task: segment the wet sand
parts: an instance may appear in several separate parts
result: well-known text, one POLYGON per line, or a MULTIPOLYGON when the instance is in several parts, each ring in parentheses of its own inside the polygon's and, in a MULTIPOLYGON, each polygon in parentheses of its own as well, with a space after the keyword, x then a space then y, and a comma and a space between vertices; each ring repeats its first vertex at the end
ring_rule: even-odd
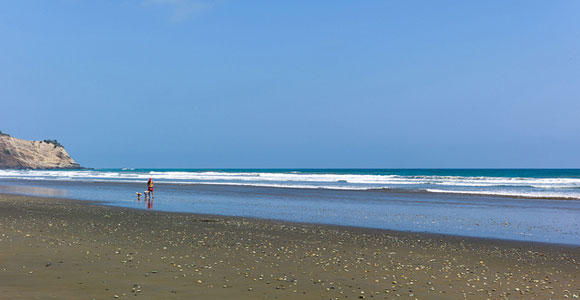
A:
POLYGON ((0 299, 95 299, 136 298, 155 299, 553 299, 576 298, 580 295, 580 247, 528 243, 332 226, 301 224, 228 217, 156 212, 103 206, 83 201, 8 195, 0 195, 0 299))

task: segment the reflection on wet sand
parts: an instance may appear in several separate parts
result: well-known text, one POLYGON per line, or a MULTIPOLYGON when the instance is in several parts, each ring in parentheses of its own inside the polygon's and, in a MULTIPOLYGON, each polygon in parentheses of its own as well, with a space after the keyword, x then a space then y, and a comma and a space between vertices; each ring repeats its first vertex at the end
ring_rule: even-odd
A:
MULTIPOLYGON (((466 236, 580 245, 580 223, 577 218, 580 211, 580 201, 545 199, 525 199, 478 195, 459 195, 415 192, 369 191, 358 191, 315 189, 296 189, 244 186, 210 185, 183 185, 161 184, 157 187, 163 196, 155 200, 155 210, 188 213, 210 214, 284 220, 294 222, 317 223, 418 232, 426 232, 466 236)), ((81 182, 28 180, 8 180, 0 178, 0 186, 21 187, 11 189, 10 193, 33 195, 41 193, 49 197, 99 201, 106 205, 119 206, 142 209, 153 209, 153 203, 149 202, 142 191, 142 183, 81 182), (55 188, 65 191, 66 195, 53 193, 55 188), (141 193, 141 201, 136 193, 141 193)))
POLYGON ((26 186, 12 186, 0 185, 0 193, 26 194, 33 195, 56 196, 64 196, 68 194, 66 190, 51 188, 44 187, 26 186))
MULTIPOLYGON (((149 209, 153 209, 153 201, 149 195, 147 194, 144 201, 145 202, 147 203, 147 208, 149 209)), ((137 202, 140 202, 141 200, 141 193, 137 192, 137 202)))

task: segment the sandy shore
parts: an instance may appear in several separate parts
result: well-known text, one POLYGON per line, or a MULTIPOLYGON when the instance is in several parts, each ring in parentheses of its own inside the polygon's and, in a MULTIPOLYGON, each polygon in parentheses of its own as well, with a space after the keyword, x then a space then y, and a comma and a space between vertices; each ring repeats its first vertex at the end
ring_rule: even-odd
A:
POLYGON ((580 248, 563 246, 407 233, 355 228, 287 223, 237 218, 156 212, 100 206, 83 201, 0 195, 0 299, 94 299, 129 298, 166 299, 487 299, 552 299, 577 298, 580 294, 580 248))

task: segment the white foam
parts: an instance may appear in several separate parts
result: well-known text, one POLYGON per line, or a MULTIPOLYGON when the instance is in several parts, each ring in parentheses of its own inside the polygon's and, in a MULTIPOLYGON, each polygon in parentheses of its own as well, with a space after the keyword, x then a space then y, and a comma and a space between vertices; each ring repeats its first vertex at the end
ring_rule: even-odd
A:
POLYGON ((86 181, 141 182, 151 177, 161 182, 184 184, 214 184, 260 186, 269 187, 347 189, 355 190, 368 189, 393 189, 426 190, 430 192, 461 193, 532 197, 559 197, 580 198, 580 178, 536 178, 514 177, 473 177, 451 176, 412 176, 357 174, 305 173, 293 171, 284 173, 270 172, 188 171, 136 171, 127 169, 123 171, 91 170, 0 170, 0 178, 40 180, 86 181))
POLYGON ((430 189, 426 189, 427 192, 438 193, 462 194, 469 195, 482 195, 497 196, 514 197, 537 198, 548 198, 565 199, 569 199, 580 200, 580 194, 574 195, 565 194, 561 193, 544 193, 522 192, 500 191, 468 191, 448 190, 430 189))

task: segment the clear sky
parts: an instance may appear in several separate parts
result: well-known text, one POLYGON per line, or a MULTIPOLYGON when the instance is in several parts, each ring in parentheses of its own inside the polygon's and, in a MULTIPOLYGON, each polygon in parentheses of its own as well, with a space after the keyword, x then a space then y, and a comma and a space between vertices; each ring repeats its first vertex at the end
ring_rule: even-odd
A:
POLYGON ((580 1, 506 1, 502 0, 468 1, 279 1, 115 0, 105 1, 53 0, 0 1, 0 129, 16 137, 28 139, 58 139, 78 162, 87 167, 181 167, 185 168, 298 167, 422 168, 445 167, 580 167, 580 1))

